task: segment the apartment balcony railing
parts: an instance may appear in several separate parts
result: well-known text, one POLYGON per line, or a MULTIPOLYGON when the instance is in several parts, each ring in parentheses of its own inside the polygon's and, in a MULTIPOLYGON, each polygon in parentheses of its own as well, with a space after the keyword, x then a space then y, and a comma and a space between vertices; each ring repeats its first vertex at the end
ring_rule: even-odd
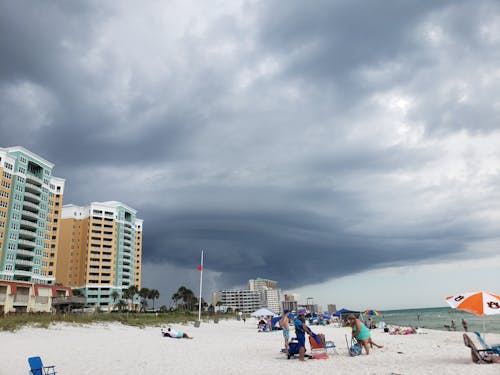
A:
POLYGON ((32 247, 36 246, 36 243, 34 241, 25 239, 19 239, 18 242, 20 244, 28 246, 34 246, 32 247))
POLYGON ((29 182, 33 183, 40 186, 42 185, 42 179, 39 178, 33 175, 28 173, 26 176, 26 181, 29 182))
POLYGON ((19 249, 15 252, 19 255, 32 257, 35 256, 35 253, 32 251, 21 249, 19 249))
POLYGON ((23 229, 20 229, 19 232, 20 238, 26 237, 27 238, 36 238, 36 232, 31 231, 23 229))
POLYGON ((25 260, 21 259, 16 259, 15 262, 15 264, 26 266, 32 267, 33 265, 34 267, 34 262, 32 261, 25 260))
POLYGON ((38 213, 38 212, 40 208, 38 205, 38 204, 33 203, 28 201, 24 201, 23 204, 23 209, 29 210, 29 211, 33 212, 38 213))
POLYGON ((22 213, 22 217, 28 217, 33 219, 38 220, 38 215, 30 211, 26 210, 23 209, 22 213))
POLYGON ((21 220, 20 225, 21 223, 21 228, 26 227, 34 229, 37 229, 38 226, 36 222, 34 222, 26 220, 21 220))
POLYGON ((26 202, 26 200, 29 200, 31 202, 36 203, 40 203, 41 200, 39 196, 35 194, 29 192, 25 192, 24 197, 26 202))
POLYGON ((31 248, 36 246, 36 245, 35 241, 27 240, 17 240, 17 242, 20 246, 21 245, 27 246, 31 248))
POLYGON ((26 191, 32 193, 36 195, 40 195, 41 193, 41 188, 38 186, 34 184, 27 182, 25 188, 26 191))

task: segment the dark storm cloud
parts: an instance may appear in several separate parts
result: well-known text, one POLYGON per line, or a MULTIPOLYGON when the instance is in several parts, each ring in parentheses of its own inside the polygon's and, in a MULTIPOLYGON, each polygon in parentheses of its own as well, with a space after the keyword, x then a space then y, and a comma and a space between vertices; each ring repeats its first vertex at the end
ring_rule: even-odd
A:
MULTIPOLYGON (((21 1, 0 3, 0 147, 21 145, 55 163, 54 175, 66 178, 65 203, 86 204, 92 201, 119 200, 137 209, 139 217, 145 219, 144 262, 178 269, 175 275, 156 270, 150 281, 161 284, 178 283, 180 269, 193 269, 203 248, 207 254, 207 270, 221 274, 211 284, 225 288, 246 283, 247 279, 259 276, 277 279, 284 288, 293 288, 375 268, 470 257, 473 242, 493 238, 498 228, 488 219, 499 197, 494 188, 498 173, 478 155, 471 150, 464 165, 456 169, 463 145, 476 148, 468 134, 498 131, 500 103, 497 68, 500 51, 495 21, 500 13, 498 2, 416 1, 362 2, 345 1, 285 2, 267 1, 215 9, 206 4, 185 2, 165 5, 153 2, 117 4, 21 1), (449 140, 467 128, 464 140, 449 140)), ((496 161, 494 149, 487 155, 496 161)))
MULTIPOLYGON (((249 212, 223 213, 194 211, 176 214, 155 213, 160 220, 151 221, 144 244, 151 249, 170 249, 147 254, 147 261, 153 263, 165 261, 181 266, 190 265, 195 266, 202 248, 205 253, 205 258, 208 269, 223 273, 223 280, 232 285, 237 285, 260 274, 279 281, 284 288, 291 288, 363 271, 368 263, 373 268, 406 264, 433 257, 459 257, 464 250, 463 242, 467 235, 462 231, 466 228, 457 225, 450 227, 439 222, 434 229, 413 228, 414 232, 399 238, 388 233, 375 236, 349 235, 344 225, 327 217, 314 216, 307 212, 296 211, 282 212, 249 212)), ((151 218, 156 216, 150 211, 151 218)))

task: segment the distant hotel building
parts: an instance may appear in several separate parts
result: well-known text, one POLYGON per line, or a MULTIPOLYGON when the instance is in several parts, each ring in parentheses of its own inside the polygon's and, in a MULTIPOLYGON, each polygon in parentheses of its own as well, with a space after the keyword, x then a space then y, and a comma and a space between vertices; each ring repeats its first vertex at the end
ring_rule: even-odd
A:
POLYGON ((256 310, 261 307, 261 300, 260 293, 256 291, 236 289, 234 290, 222 290, 213 293, 212 298, 212 303, 215 307, 220 305, 226 308, 230 307, 234 310, 238 309, 240 311, 244 313, 250 313, 256 310))
POLYGON ((328 307, 328 313, 331 314, 336 313, 337 311, 336 305, 334 304, 328 304, 327 309, 328 307))
POLYGON ((272 280, 259 278, 248 280, 248 289, 252 291, 256 291, 260 293, 261 297, 261 306, 270 308, 277 313, 281 313, 281 291, 278 287, 278 283, 272 280))
POLYGON ((281 292, 278 288, 278 283, 272 280, 257 278, 248 281, 248 289, 221 290, 213 293, 212 296, 212 304, 216 306, 220 305, 226 308, 230 307, 234 310, 238 309, 240 312, 250 313, 262 307, 268 307, 279 314, 282 311, 280 302, 281 292))
POLYGON ((61 234, 59 241, 59 254, 57 266, 57 281, 74 289, 80 289, 86 297, 88 306, 97 306, 101 309, 109 308, 114 303, 113 292, 118 292, 121 299, 122 291, 134 285, 140 290, 141 284, 142 240, 143 220, 136 218, 136 211, 123 203, 113 201, 109 202, 94 202, 87 206, 65 205, 62 210, 61 234))
POLYGON ((298 303, 296 300, 294 295, 290 294, 286 294, 284 295, 284 299, 282 302, 282 307, 283 311, 286 310, 293 311, 297 311, 298 307, 298 303))
POLYGON ((56 281, 56 268, 58 252, 57 242, 65 180, 52 176, 52 171, 54 164, 20 146, 7 148, 0 148, 0 280, 4 280, 53 285, 56 281))

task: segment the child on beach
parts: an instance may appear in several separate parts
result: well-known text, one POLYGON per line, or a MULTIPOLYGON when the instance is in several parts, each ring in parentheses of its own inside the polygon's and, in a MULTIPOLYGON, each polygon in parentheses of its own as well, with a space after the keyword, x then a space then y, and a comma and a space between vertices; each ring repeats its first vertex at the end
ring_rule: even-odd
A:
POLYGON ((289 310, 284 310, 283 314, 279 322, 280 326, 281 326, 285 345, 285 352, 288 352, 289 348, 289 334, 290 330, 289 323, 289 310))

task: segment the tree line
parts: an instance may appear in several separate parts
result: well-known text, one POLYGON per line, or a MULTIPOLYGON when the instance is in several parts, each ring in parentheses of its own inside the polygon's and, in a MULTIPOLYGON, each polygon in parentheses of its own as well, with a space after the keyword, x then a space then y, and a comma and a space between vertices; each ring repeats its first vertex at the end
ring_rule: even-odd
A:
MULTIPOLYGON (((155 301, 159 299, 160 295, 159 291, 156 289, 143 288, 139 289, 134 284, 121 292, 116 290, 111 293, 111 297, 113 301, 114 308, 121 311, 133 309, 134 301, 138 295, 140 299, 140 311, 146 311, 149 305, 147 301, 151 300, 152 304, 152 309, 155 310, 155 301)), ((195 296, 194 292, 185 286, 181 286, 171 297, 174 307, 170 309, 172 310, 193 311, 198 309, 198 303, 199 299, 195 296)), ((207 308, 208 305, 203 298, 201 300, 203 309, 207 308)), ((159 310, 164 311, 168 309, 166 306, 161 306, 159 310)), ((209 306, 211 307, 213 311, 213 306, 209 306)))

